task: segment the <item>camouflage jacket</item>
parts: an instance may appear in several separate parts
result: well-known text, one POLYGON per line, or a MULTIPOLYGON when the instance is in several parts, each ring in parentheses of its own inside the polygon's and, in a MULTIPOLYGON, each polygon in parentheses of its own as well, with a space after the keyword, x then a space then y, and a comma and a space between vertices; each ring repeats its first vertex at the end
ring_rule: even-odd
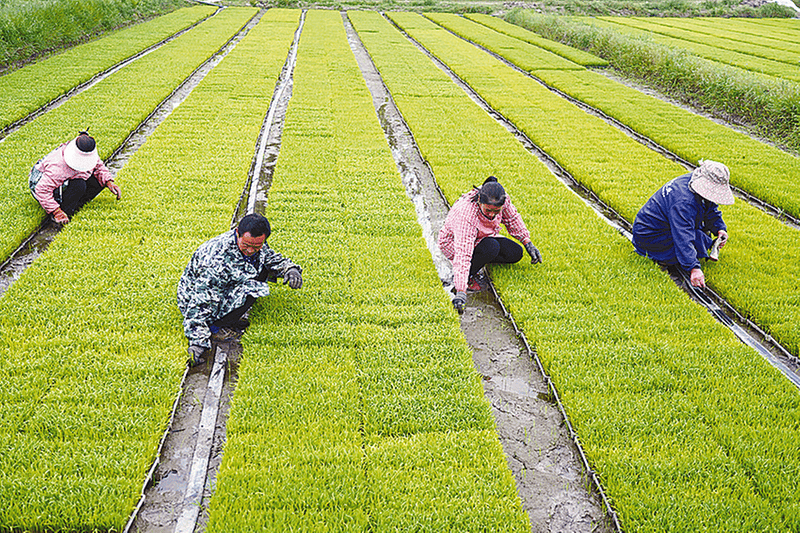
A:
POLYGON ((278 277, 283 277, 288 269, 301 268, 265 244, 258 253, 257 266, 248 261, 237 246, 234 230, 230 230, 202 244, 194 253, 178 282, 177 291, 177 303, 184 317, 183 323, 185 334, 190 344, 210 348, 211 324, 245 303, 247 296, 259 297, 269 295, 269 288, 267 282, 255 279, 264 268, 269 281, 276 281, 278 277))

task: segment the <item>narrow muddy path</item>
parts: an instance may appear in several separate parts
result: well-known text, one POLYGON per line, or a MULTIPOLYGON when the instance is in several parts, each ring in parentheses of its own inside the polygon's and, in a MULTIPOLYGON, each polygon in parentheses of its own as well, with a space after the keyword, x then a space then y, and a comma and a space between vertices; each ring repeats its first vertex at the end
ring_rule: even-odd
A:
MULTIPOLYGON (((205 530, 208 519, 208 505, 213 494, 223 454, 229 410, 238 377, 238 366, 242 354, 241 335, 212 340, 214 355, 201 365, 187 369, 174 415, 165 434, 150 477, 145 485, 139 507, 135 510, 125 531, 140 533, 186 533, 205 530), (213 415, 213 432, 204 431, 204 416, 210 408, 213 415), (223 371, 221 390, 218 397, 213 387, 215 373, 223 371), (224 363, 215 363, 222 353, 224 363)), ((235 226, 245 214, 264 211, 269 187, 280 147, 280 140, 293 82, 292 77, 299 39, 304 21, 304 14, 296 31, 294 40, 279 78, 254 151, 250 174, 232 218, 231 227, 235 226)), ((248 28, 258 22, 256 18, 248 28)))
MULTIPOLYGON (((516 329, 506 315, 492 290, 485 290, 468 296, 467 308, 461 319, 461 329, 472 350, 474 365, 482 376, 485 395, 492 405, 499 438, 516 481, 518 491, 534 532, 612 532, 611 520, 601 498, 594 491, 579 449, 552 394, 546 379, 527 348, 515 333, 516 329)), ((445 289, 450 294, 452 271, 449 261, 442 256, 435 240, 449 209, 429 166, 422 157, 410 131, 347 17, 343 14, 349 41, 373 98, 373 102, 408 194, 414 206, 435 266, 445 289)))
MULTIPOLYGON (((477 43, 463 37, 443 27, 445 31, 485 52, 521 74, 533 80, 560 97, 568 101, 588 114, 597 117, 639 143, 663 157, 682 166, 688 171, 694 170, 696 165, 684 159, 675 153, 620 121, 608 115, 601 110, 576 98, 557 88, 552 86, 498 54, 477 43)), ((633 83, 613 74, 610 69, 595 69, 593 70, 627 86, 693 113, 704 117, 751 137, 755 140, 769 144, 779 149, 785 149, 761 138, 755 136, 750 132, 730 123, 722 121, 702 112, 667 98, 653 90, 645 90, 643 86, 633 83)), ((754 206, 787 225, 796 229, 800 229, 800 219, 786 213, 780 208, 770 204, 736 186, 730 185, 737 198, 754 206)))
POLYGON ((224 7, 214 4, 218 8, 215 12, 191 25, 123 60, 103 71, 96 74, 86 81, 81 83, 22 118, 0 129, 0 144, 9 135, 46 113, 63 105, 67 100, 89 89, 98 83, 139 59, 160 48, 218 14, 224 7))
MULTIPOLYGON (((710 288, 698 289, 691 286, 684 277, 673 271, 668 273, 676 284, 680 287, 697 303, 703 306, 720 322, 731 330, 743 343, 752 348, 768 362, 784 374, 796 387, 800 388, 800 359, 762 330, 758 325, 741 314, 721 296, 710 288)), ((402 33, 424 53, 491 116, 501 124, 521 142, 523 146, 540 159, 560 181, 582 199, 600 218, 613 227, 628 239, 632 239, 631 224, 611 207, 606 204, 592 191, 580 183, 556 161, 534 143, 509 120, 491 106, 475 91, 446 65, 435 57, 422 45, 398 28, 402 33)), ((765 207, 757 202, 753 206, 763 209, 791 227, 795 227, 795 219, 770 206, 765 207)), ((547 85, 495 54, 468 40, 463 39, 479 48, 486 51, 518 71, 522 72, 557 94, 561 94, 570 101, 574 99, 547 85)), ((643 137, 648 142, 652 144, 651 148, 661 153, 657 144, 643 137)), ((620 129, 632 132, 630 128, 620 123, 620 129)), ((594 109, 587 105, 587 113, 594 109)), ((611 124, 619 122, 611 118, 611 124)), ((603 114, 597 111, 599 117, 603 118, 603 114)))

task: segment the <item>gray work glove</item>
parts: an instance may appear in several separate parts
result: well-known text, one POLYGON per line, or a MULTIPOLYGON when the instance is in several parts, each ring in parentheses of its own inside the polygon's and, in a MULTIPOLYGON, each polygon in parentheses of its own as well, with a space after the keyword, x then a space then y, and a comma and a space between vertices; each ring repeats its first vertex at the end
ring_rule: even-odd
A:
POLYGON ((531 257, 531 264, 536 264, 542 262, 542 256, 540 252, 532 242, 528 242, 525 246, 526 251, 531 257))
POLYGON ((466 302, 466 293, 463 291, 458 291, 452 302, 455 309, 459 314, 463 314, 466 302))
POLYGON ((284 284, 288 284, 289 287, 293 289, 297 289, 301 288, 302 284, 302 278, 301 274, 300 269, 296 267, 291 267, 293 268, 288 269, 284 275, 284 284))
POLYGON ((206 348, 198 345, 189 345, 187 350, 188 354, 188 363, 190 367, 194 367, 201 364, 205 362, 205 360, 202 356, 206 353, 206 348))

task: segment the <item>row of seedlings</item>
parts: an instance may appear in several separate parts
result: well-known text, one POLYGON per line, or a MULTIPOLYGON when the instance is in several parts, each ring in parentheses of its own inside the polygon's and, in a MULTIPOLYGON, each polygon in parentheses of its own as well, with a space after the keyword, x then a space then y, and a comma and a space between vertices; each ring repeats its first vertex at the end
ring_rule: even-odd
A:
POLYGON ((21 119, 74 88, 128 58, 186 28, 213 13, 214 7, 200 5, 182 9, 72 48, 6 74, 0 77, 0 130, 21 119))
MULTIPOLYGON (((664 35, 682 42, 690 42, 702 44, 721 50, 727 50, 774 61, 787 64, 796 69, 798 61, 800 61, 800 53, 797 49, 785 50, 772 46, 761 45, 733 40, 719 37, 715 34, 710 35, 652 22, 644 19, 621 17, 614 17, 614 23, 646 31, 650 34, 664 35)), ((605 18, 601 20, 609 20, 605 18)))
POLYGON ((175 298, 176 283, 196 246, 230 227, 232 211, 246 181, 255 144, 279 74, 292 40, 299 13, 271 9, 151 136, 116 177, 127 194, 125 204, 96 200, 81 210, 46 251, 25 272, 0 301, 0 353, 4 361, 0 373, 0 529, 6 531, 121 531, 139 498, 142 485, 168 421, 186 363, 186 342, 175 298))
POLYGON ((800 159, 783 151, 682 108, 643 93, 588 69, 577 69, 570 65, 547 63, 533 63, 525 60, 536 47, 519 41, 528 31, 493 17, 483 15, 475 21, 490 27, 469 22, 461 17, 445 14, 431 14, 427 16, 449 30, 494 52, 548 85, 604 113, 687 161, 697 164, 702 158, 725 162, 730 167, 732 183, 757 198, 795 217, 800 217, 800 159), (523 33, 518 38, 506 34, 511 28, 523 33), (771 179, 765 180, 763 175, 769 175, 771 179))
MULTIPOLYGON (((134 62, 85 91, 71 98, 59 107, 41 116, 5 138, 0 145, 0 157, 3 161, 3 173, 0 177, 0 194, 4 199, 0 209, 0 258, 4 259, 44 220, 45 214, 28 189, 28 175, 33 165, 61 143, 66 142, 75 137, 79 131, 86 129, 97 139, 99 155, 104 159, 111 155, 150 113, 179 85, 196 69, 239 31, 258 10, 251 8, 227 8, 217 15, 166 45, 134 62)), ((123 187, 123 204, 127 203, 127 194, 123 187)))
MULTIPOLYGON (((716 28, 728 31, 733 31, 740 34, 772 37, 790 42, 794 39, 800 38, 800 28, 795 21, 784 19, 758 19, 734 18, 718 18, 711 17, 707 18, 695 18, 693 19, 699 28, 716 28)), ((744 36, 739 40, 748 38, 744 36)))
POLYGON ((674 48, 686 50, 702 58, 740 68, 749 71, 766 75, 772 78, 779 78, 794 82, 800 81, 800 73, 792 65, 739 52, 717 48, 706 44, 683 40, 616 23, 617 18, 573 17, 575 21, 602 29, 609 30, 638 37, 674 48))
MULTIPOLYGON (((640 208, 654 192, 671 179, 687 172, 684 167, 661 156, 600 119, 590 115, 540 84, 419 15, 397 13, 390 16, 463 79, 496 110, 511 121, 576 179, 594 192, 609 206, 631 223, 640 208)), ((800 355, 800 331, 796 326, 800 319, 800 248, 796 247, 798 231, 746 202, 740 202, 721 208, 731 237, 720 262, 705 264, 709 284, 743 314, 751 318, 795 355, 800 355)))
POLYGON ((340 13, 309 10, 301 37, 294 83, 267 213, 275 230, 269 242, 304 267, 304 285, 300 291, 276 290, 251 313, 253 323, 243 339, 245 349, 227 428, 227 441, 216 491, 210 506, 209 532, 284 531, 525 531, 531 530, 495 431, 492 415, 448 297, 443 292, 383 134, 368 91, 348 44, 340 13))
MULTIPOLYGON (((450 203, 489 173, 498 176, 527 223, 545 259, 541 265, 492 266, 491 275, 501 295, 558 388, 569 417, 618 514, 624 531, 791 531, 800 528, 799 490, 800 458, 797 423, 800 418, 800 393, 780 374, 688 298, 653 263, 634 254, 629 243, 551 175, 547 169, 378 14, 365 12, 348 12, 450 203)), ((406 28, 425 20, 413 15, 392 14, 406 28)))

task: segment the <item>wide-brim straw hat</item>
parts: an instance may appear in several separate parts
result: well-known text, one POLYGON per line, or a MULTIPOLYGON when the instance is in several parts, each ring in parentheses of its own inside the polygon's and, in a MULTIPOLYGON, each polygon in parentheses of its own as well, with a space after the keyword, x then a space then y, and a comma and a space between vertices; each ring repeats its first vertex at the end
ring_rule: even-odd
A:
POLYGON ((93 169, 99 163, 100 159, 95 145, 90 151, 83 151, 77 146, 77 138, 68 143, 64 150, 64 160, 69 167, 80 172, 87 172, 93 169))
POLYGON ((700 164, 692 173, 689 184, 692 190, 707 200, 722 205, 732 205, 734 202, 734 196, 729 184, 730 176, 729 170, 726 165, 714 161, 704 160, 700 164))

